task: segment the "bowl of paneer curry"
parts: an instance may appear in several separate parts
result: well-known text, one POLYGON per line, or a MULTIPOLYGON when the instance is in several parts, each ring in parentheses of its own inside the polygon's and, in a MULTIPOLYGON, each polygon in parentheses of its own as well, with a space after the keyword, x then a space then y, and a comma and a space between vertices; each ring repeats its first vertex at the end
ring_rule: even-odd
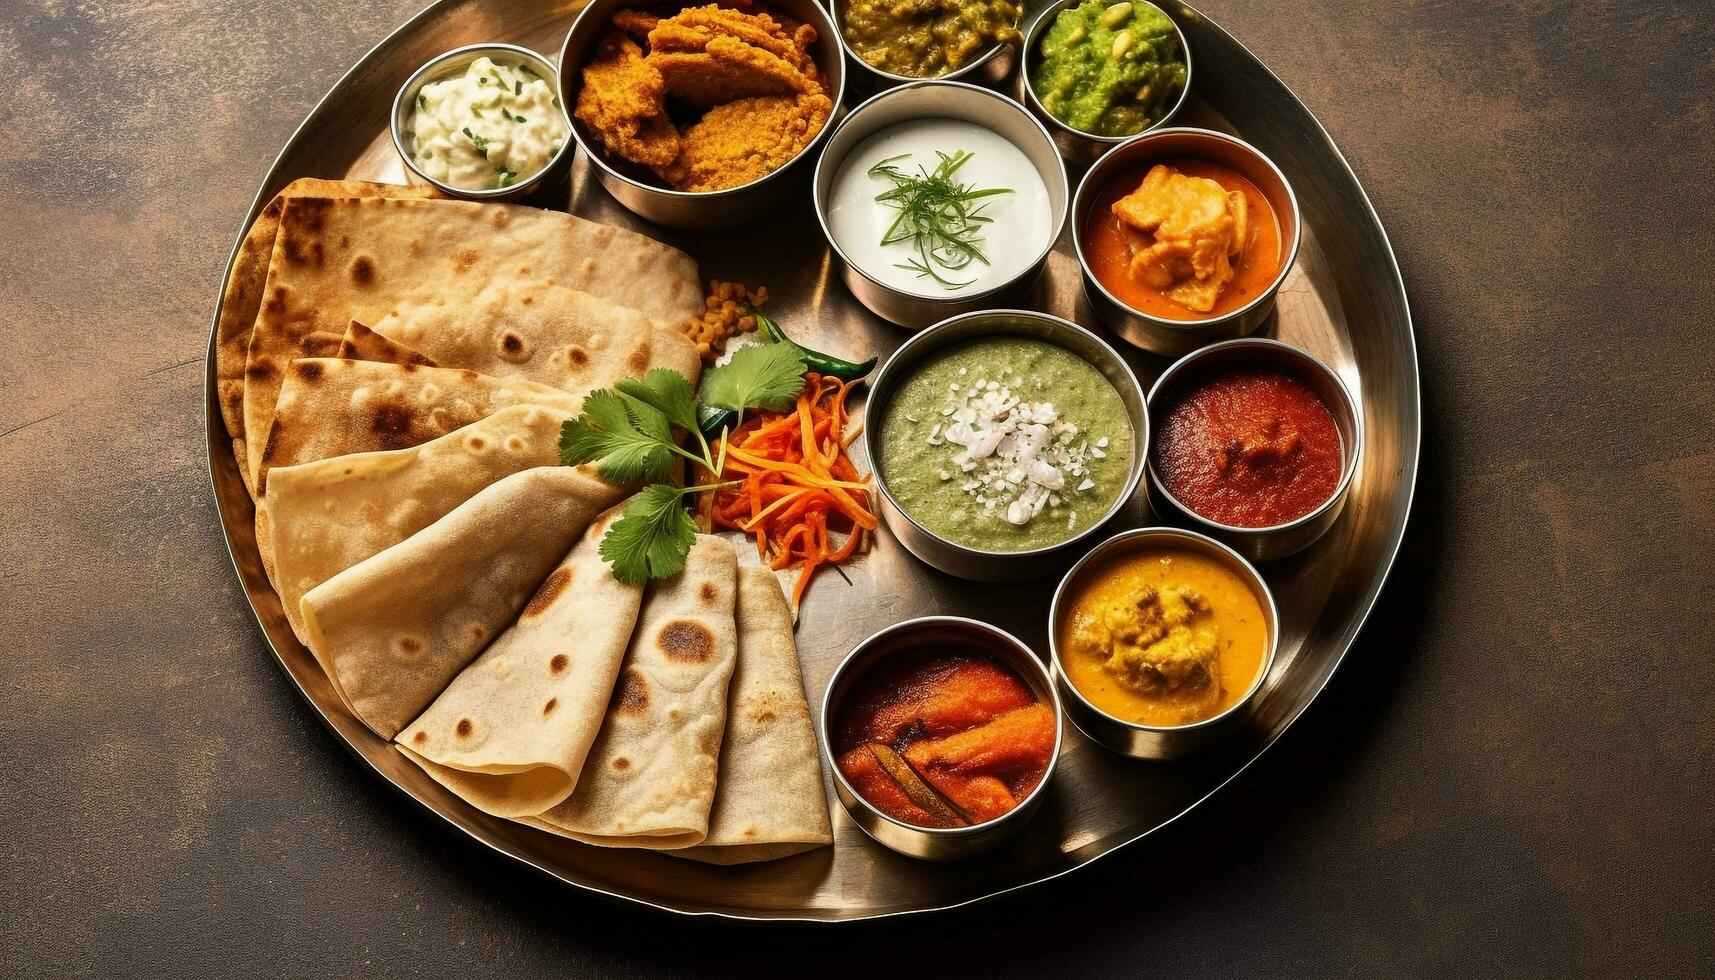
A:
POLYGON ((1078 187, 1073 206, 1074 241, 1091 310, 1102 323, 1134 345, 1161 354, 1180 355, 1210 342, 1248 335, 1263 325, 1273 310, 1275 297, 1294 265, 1300 242, 1300 214, 1295 194, 1281 170, 1257 149, 1234 136, 1203 129, 1171 128, 1144 133, 1115 147, 1093 165, 1078 187))

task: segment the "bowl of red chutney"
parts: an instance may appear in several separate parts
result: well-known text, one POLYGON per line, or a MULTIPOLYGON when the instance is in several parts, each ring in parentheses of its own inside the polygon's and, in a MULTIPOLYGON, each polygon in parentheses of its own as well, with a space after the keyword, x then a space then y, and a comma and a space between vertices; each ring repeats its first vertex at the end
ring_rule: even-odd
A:
POLYGON ((1147 397, 1151 426, 1156 435, 1148 462, 1151 499, 1160 514, 1176 515, 1255 561, 1277 559, 1302 551, 1326 534, 1341 513, 1362 453, 1362 426, 1355 400, 1339 375, 1318 358, 1292 345, 1264 338, 1242 338, 1212 345, 1182 357, 1162 374, 1147 397))
POLYGON ((860 828, 882 845, 908 856, 938 860, 963 857, 993 846, 1016 834, 1039 808, 1056 766, 1063 729, 1062 705, 1047 666, 1027 645, 998 627, 962 617, 936 616, 908 620, 886 628, 859 643, 834 672, 824 697, 819 737, 841 803, 860 828))

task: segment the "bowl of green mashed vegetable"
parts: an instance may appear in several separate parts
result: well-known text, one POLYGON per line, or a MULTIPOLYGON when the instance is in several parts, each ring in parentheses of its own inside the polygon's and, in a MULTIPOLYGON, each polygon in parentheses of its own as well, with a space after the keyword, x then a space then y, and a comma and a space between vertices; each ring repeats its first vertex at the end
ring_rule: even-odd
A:
POLYGON ((1051 573, 1137 496, 1149 450, 1149 422, 1141 387, 1127 362, 1107 343, 1085 328, 1049 314, 1018 310, 986 310, 948 318, 914 335, 871 377, 862 442, 880 490, 880 511, 895 539, 917 558, 948 575, 983 582, 1022 581, 1051 573))
POLYGON ((1191 79, 1191 57, 1181 30, 1161 8, 1144 0, 1058 0, 1037 18, 1025 40, 1018 97, 1047 124, 1066 157, 1081 161, 1091 160, 1128 138, 1165 124, 1184 103, 1191 79))

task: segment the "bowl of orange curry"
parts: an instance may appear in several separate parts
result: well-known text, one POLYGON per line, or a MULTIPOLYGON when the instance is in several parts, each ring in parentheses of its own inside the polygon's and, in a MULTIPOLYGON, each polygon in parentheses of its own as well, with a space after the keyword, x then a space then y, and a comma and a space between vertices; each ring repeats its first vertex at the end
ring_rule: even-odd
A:
POLYGON ((1213 341, 1248 335, 1270 316, 1277 293, 1294 264, 1300 244, 1300 213, 1294 192, 1279 168, 1258 150, 1236 137, 1204 129, 1173 128, 1148 132, 1115 147, 1095 163, 1081 181, 1072 206, 1074 241, 1091 310, 1102 323, 1137 347, 1163 354, 1181 354, 1213 341))
POLYGON ((1026 644, 999 628, 970 618, 939 616, 908 620, 881 630, 858 644, 837 668, 824 695, 818 735, 839 799, 856 824, 880 844, 908 856, 938 860, 962 857, 992 847, 1017 833, 1040 806, 1058 760, 1063 724, 1061 703, 1048 668, 1026 644))
POLYGON ((1100 544, 1070 569, 1057 589, 1050 608, 1049 636, 1054 675, 1071 720, 1087 737, 1117 752, 1140 759, 1175 759, 1207 748, 1243 727, 1263 690, 1277 652, 1279 620, 1271 590, 1253 566, 1231 548, 1201 533, 1157 526, 1126 531, 1100 544))

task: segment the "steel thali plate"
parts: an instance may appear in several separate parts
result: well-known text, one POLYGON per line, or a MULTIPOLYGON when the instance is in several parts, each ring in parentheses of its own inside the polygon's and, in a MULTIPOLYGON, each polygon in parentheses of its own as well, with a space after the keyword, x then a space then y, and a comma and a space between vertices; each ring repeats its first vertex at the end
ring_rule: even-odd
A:
MULTIPOLYGON (((1419 450, 1419 378, 1406 294, 1385 233, 1353 173, 1326 132, 1294 94, 1243 46, 1189 5, 1159 0, 1178 21, 1196 58, 1195 90, 1174 123, 1235 132, 1273 158, 1293 183, 1303 213, 1304 237, 1297 265, 1279 293, 1278 312, 1261 331, 1319 355, 1359 395, 1366 446, 1345 512, 1331 532, 1307 552, 1260 568, 1276 594, 1282 620, 1279 655, 1246 727, 1214 754, 1173 764, 1123 758, 1088 742, 1070 725, 1046 804, 1018 839, 989 854, 951 864, 920 864, 870 843, 833 800, 836 845, 780 861, 725 869, 640 851, 589 847, 486 815, 457 799, 352 717, 291 631, 255 550, 253 509, 240 479, 215 399, 213 331, 209 344, 207 434, 212 481, 233 563, 272 651, 294 684, 341 741, 375 773, 434 814, 493 850, 588 891, 678 913, 757 920, 817 922, 849 921, 955 907, 1056 877, 1139 839, 1192 809, 1262 755, 1318 695, 1357 635, 1387 576, 1409 516, 1419 450)), ((474 42, 509 41, 555 56, 577 6, 552 0, 441 0, 408 21, 358 62, 308 116, 272 166, 238 235, 273 194, 299 176, 405 181, 386 128, 392 96, 412 70, 443 50, 474 42)), ((647 225, 609 198, 580 158, 564 206, 584 217, 636 228, 688 251, 700 263, 703 276, 767 286, 769 312, 805 344, 856 359, 890 352, 909 335, 867 313, 840 285, 805 191, 800 204, 729 233, 680 234, 647 225)), ((841 575, 821 574, 806 597, 798 637, 812 710, 840 657, 863 636, 903 618, 939 612, 974 616, 1008 629, 1045 655, 1048 598, 1056 578, 1002 587, 956 581, 919 564, 883 531, 871 552, 841 575)), ((1067 231, 1028 305, 1093 327, 1067 231)), ((1146 388, 1169 362, 1116 341, 1146 388)), ((1141 491, 1107 530, 1153 523, 1141 491)))

